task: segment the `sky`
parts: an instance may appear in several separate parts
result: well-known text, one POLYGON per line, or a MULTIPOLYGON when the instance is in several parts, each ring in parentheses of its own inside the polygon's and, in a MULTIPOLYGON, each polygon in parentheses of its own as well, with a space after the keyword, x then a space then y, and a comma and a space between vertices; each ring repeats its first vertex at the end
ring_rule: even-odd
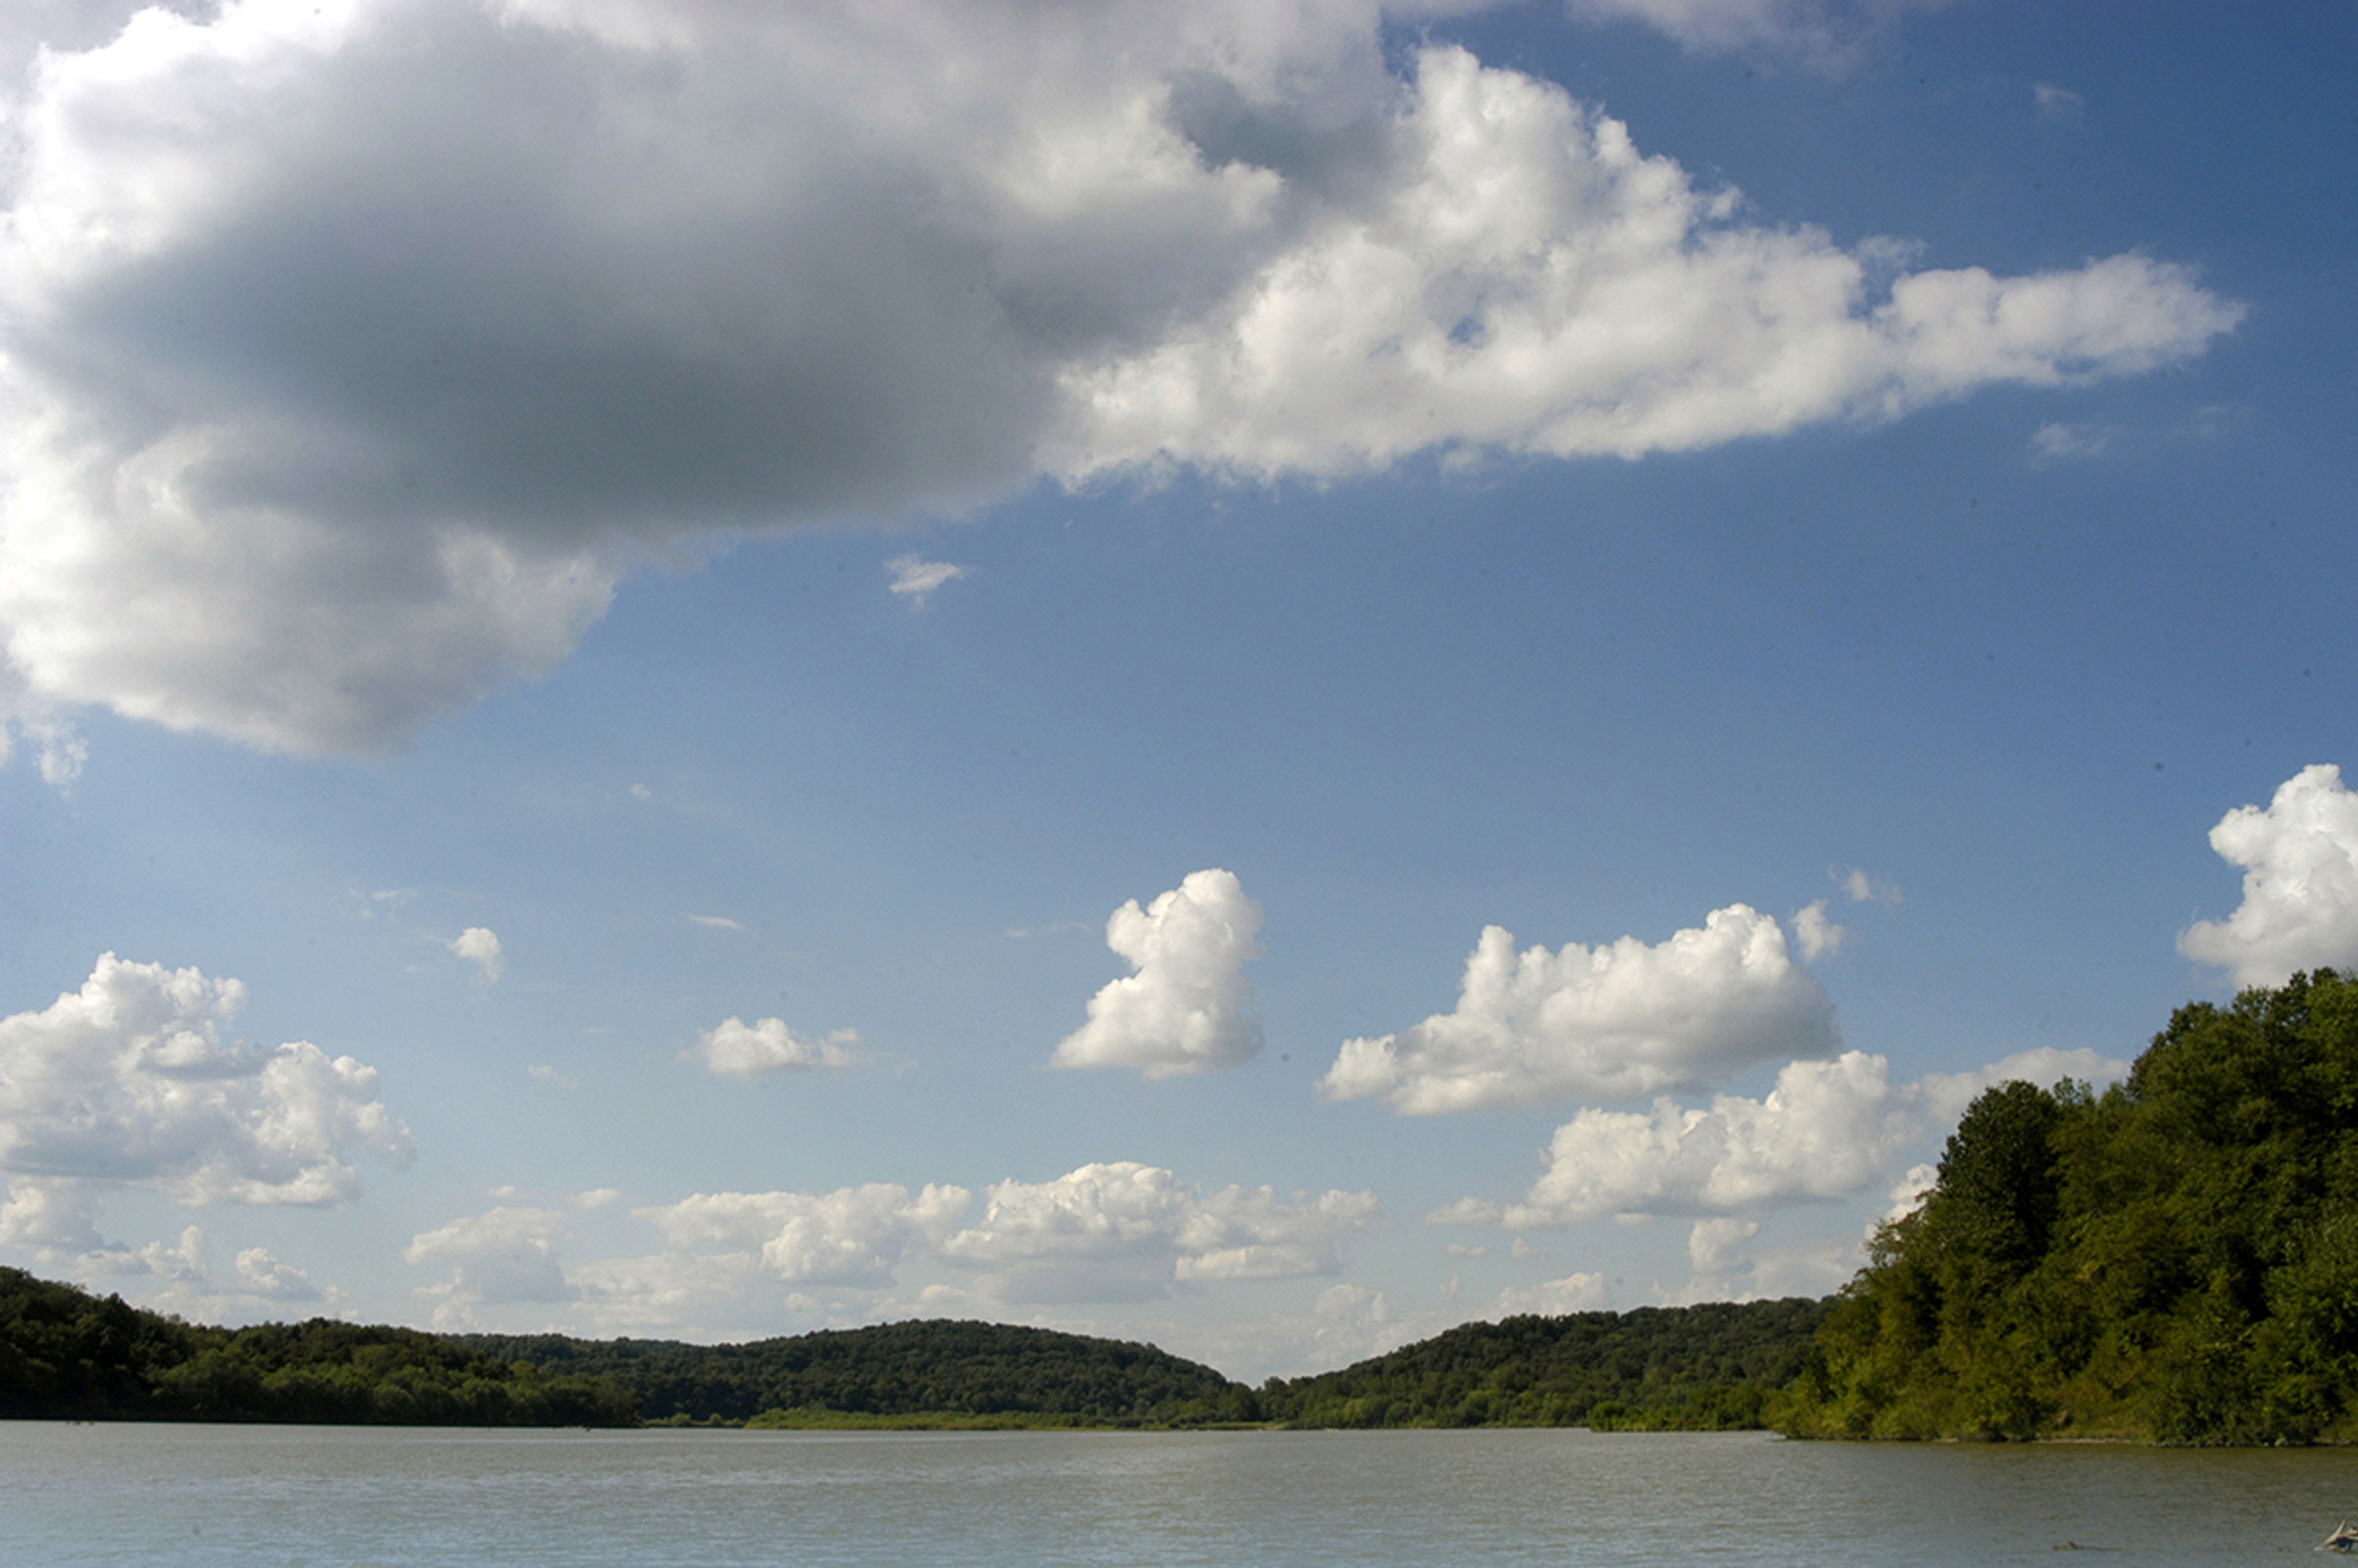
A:
POLYGON ((918 1316, 981 1318, 1147 1340, 1249 1379, 1333 1368, 1478 1317, 1832 1292, 1923 1187, 1963 1106, 1996 1081, 2114 1080, 2178 1006, 2358 958, 2358 796, 2351 792, 2357 330, 2347 6, 1937 0, 739 4, 732 0, 246 0, 167 9, 39 0, 0 22, 0 1261, 210 1322, 332 1315, 449 1328, 731 1340, 918 1316))

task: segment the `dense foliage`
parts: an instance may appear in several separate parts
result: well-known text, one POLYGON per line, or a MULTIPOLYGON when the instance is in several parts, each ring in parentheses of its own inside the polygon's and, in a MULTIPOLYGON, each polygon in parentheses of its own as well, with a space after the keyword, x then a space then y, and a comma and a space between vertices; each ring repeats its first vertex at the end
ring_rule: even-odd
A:
POLYGON ((1263 1386, 1260 1402, 1265 1418, 1315 1427, 1541 1425, 1712 1430, 1761 1426, 1772 1396, 1799 1372, 1828 1303, 1790 1300, 1578 1314, 1562 1317, 1516 1316, 1496 1323, 1473 1324, 1339 1371, 1263 1386))
POLYGON ((593 1378, 549 1375, 530 1363, 503 1361, 441 1336, 324 1320, 233 1330, 195 1325, 10 1269, 0 1269, 0 1418, 128 1419, 468 1425, 630 1424, 637 1418, 633 1398, 617 1385, 593 1378))
POLYGON ((443 1336, 323 1320, 231 1330, 196 1325, 12 1270, 0 1270, 0 1418, 132 1419, 483 1425, 631 1424, 643 1420, 802 1427, 1195 1425, 1269 1421, 1308 1426, 1567 1424, 1714 1427, 1758 1426, 1771 1392, 1791 1378, 1826 1303, 1797 1301, 1514 1319, 1471 1325, 1338 1372, 1251 1389, 1148 1346, 978 1322, 910 1322, 729 1346, 557 1336, 443 1336))
POLYGON ((2082 1084, 1999 1086, 1974 1101, 1948 1143, 1935 1187, 1920 1209, 1878 1234, 1868 1267, 1842 1295, 1782 1423, 1797 1434, 1877 1437, 2109 1435, 2197 1444, 2358 1439, 2358 979, 2323 969, 2273 989, 2249 989, 2226 1009, 2201 1003, 2180 1009, 2121 1084, 2097 1095, 2082 1084))
POLYGON ((735 1345, 706 1346, 644 1340, 589 1341, 557 1336, 466 1337, 461 1343, 499 1358, 533 1362, 554 1373, 606 1378, 634 1391, 646 1419, 741 1422, 768 1411, 825 1411, 882 1418, 921 1414, 1028 1415, 1100 1424, 1179 1424, 1251 1418, 1251 1391, 1206 1367, 1180 1359, 1150 1346, 979 1322, 914 1321, 735 1345))

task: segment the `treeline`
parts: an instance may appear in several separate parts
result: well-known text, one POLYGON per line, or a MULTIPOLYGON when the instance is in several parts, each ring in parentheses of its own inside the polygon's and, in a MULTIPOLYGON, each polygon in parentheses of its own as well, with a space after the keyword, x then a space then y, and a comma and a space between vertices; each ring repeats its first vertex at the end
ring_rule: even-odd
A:
POLYGON ((1936 1187, 1917 1213, 1880 1232, 1866 1268, 1840 1298, 1780 1424, 1800 1436, 2025 1438, 2084 1435, 2201 1444, 2358 1440, 2358 979, 2323 969, 2273 989, 2249 989, 2225 1009, 2201 1003, 2180 1009, 2121 1084, 2097 1095, 2082 1084, 1999 1086, 1974 1101, 1946 1146, 1936 1187))
POLYGON ((11 1269, 0 1269, 0 1419, 138 1420, 437 1425, 626 1425, 637 1422, 636 1398, 619 1384, 594 1377, 551 1375, 530 1362, 503 1360, 441 1336, 322 1319, 233 1330, 193 1325, 11 1269))
POLYGON ((914 1321, 732 1345, 708 1346, 634 1339, 595 1341, 559 1336, 467 1336, 458 1342, 494 1358, 535 1363, 551 1373, 606 1379, 631 1390, 649 1422, 742 1422, 767 1412, 830 1412, 857 1417, 1029 1417, 1019 1424, 1179 1425, 1253 1419, 1250 1390, 1206 1367, 1174 1357, 1152 1346, 981 1322, 914 1321))
POLYGON ((13 1269, 0 1269, 0 1418, 496 1426, 631 1425, 657 1422, 771 1425, 947 1424, 975 1426, 1183 1425, 1249 1419, 1251 1390, 1151 1346, 985 1323, 912 1322, 729 1346, 539 1336, 452 1336, 322 1319, 233 1330, 198 1325, 13 1269))
POLYGON ((979 1322, 908 1322, 726 1346, 544 1336, 448 1336, 325 1320, 233 1330, 199 1325, 0 1268, 0 1418, 469 1425, 746 1424, 778 1427, 1178 1427, 1262 1423, 1323 1427, 1587 1424, 1702 1429, 1760 1426, 1776 1391, 1791 1379, 1828 1303, 1791 1301, 1541 1317, 1472 1325, 1337 1372, 1250 1387, 1146 1345, 979 1322))
POLYGON ((1801 1370, 1830 1303, 1788 1300, 1585 1313, 1556 1317, 1528 1315, 1467 1325, 1339 1371, 1263 1385, 1258 1402, 1261 1418, 1298 1426, 1339 1428, 1587 1425, 1597 1429, 1723 1430, 1762 1427, 1777 1395, 1801 1370))

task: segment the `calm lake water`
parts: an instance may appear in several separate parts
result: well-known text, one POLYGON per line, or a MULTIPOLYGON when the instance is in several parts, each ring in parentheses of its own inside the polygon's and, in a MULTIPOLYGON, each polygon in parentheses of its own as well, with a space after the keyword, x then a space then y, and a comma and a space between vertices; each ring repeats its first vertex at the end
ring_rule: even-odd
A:
POLYGON ((1611 1564, 1691 1562, 1932 1568, 2060 1563, 2062 1545, 2176 1565, 2317 1563, 2314 1547, 2344 1515, 2358 1518, 2358 1452, 2305 1451, 2212 1454, 2086 1447, 1865 1446, 1787 1443, 1759 1434, 1593 1434, 1571 1430, 1325 1433, 509 1433, 0 1423, 0 1559, 29 1564, 472 1565, 905 1565, 1611 1564))

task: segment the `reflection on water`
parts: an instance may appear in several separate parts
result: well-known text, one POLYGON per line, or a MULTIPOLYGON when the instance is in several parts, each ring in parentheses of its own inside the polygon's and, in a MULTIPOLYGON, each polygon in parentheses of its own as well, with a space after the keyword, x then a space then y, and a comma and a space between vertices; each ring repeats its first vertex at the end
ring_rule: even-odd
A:
POLYGON ((661 1565, 1010 1564, 1628 1564, 1680 1560, 1913 1568, 2058 1563, 2059 1546, 2194 1565, 2303 1561, 2342 1517, 2358 1517, 2358 1452, 2203 1453, 2087 1447, 1793 1444, 1758 1434, 1609 1434, 1553 1431, 1334 1433, 527 1433, 0 1423, 0 1535, 8 1561, 33 1564, 459 1564, 655 1568, 661 1565))

